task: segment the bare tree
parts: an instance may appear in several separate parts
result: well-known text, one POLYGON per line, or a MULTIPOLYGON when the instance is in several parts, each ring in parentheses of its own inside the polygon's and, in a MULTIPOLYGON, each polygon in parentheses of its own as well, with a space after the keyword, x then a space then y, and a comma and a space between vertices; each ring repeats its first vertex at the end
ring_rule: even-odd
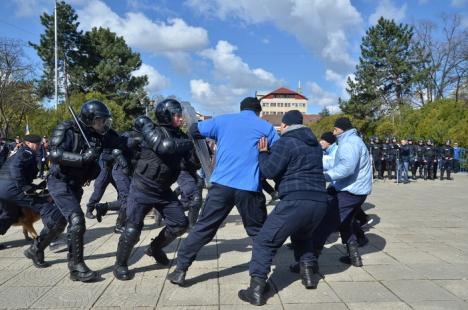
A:
POLYGON ((0 134, 5 137, 18 128, 26 115, 38 107, 39 103, 34 94, 34 89, 32 79, 33 67, 25 61, 21 42, 20 41, 3 38, 0 38, 0 130, 0 134))
POLYGON ((423 50, 420 56, 422 60, 427 61, 426 65, 429 70, 428 78, 424 81, 426 99, 430 101, 442 98, 453 94, 458 101, 460 87, 467 81, 468 39, 468 32, 462 23, 460 14, 444 14, 441 16, 442 22, 442 27, 438 36, 437 33, 437 28, 432 22, 420 22, 416 27, 416 40, 423 50))

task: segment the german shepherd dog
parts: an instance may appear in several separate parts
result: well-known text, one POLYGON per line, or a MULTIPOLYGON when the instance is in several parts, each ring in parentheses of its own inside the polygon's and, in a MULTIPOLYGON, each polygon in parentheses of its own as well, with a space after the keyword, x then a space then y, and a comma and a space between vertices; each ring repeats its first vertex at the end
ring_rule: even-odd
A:
POLYGON ((36 212, 28 208, 23 208, 22 206, 21 211, 22 215, 18 218, 18 221, 12 226, 22 226, 23 228, 23 234, 26 240, 31 241, 29 240, 35 239, 39 236, 38 235, 33 225, 36 222, 41 218, 39 213, 36 212))

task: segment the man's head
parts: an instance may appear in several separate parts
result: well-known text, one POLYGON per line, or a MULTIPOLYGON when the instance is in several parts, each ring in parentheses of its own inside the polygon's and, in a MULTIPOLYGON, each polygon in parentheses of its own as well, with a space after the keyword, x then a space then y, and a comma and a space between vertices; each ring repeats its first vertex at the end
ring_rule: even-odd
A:
POLYGON ((409 142, 405 139, 403 139, 400 141, 401 145, 405 145, 409 142))
POLYGON ((336 137, 334 136, 332 132, 326 132, 321 135, 320 140, 319 142, 322 148, 323 149, 325 150, 336 141, 336 137))
POLYGON ((283 131, 287 128, 292 125, 302 125, 303 123, 303 116, 301 112, 297 110, 290 110, 284 114, 282 118, 282 122, 280 126, 280 132, 283 133, 283 131))
POLYGON ((353 128, 353 127, 349 119, 345 117, 341 117, 336 120, 334 124, 334 129, 333 133, 335 136, 339 135, 344 132, 348 130, 353 128))
POLYGON ((41 140, 42 140, 40 136, 38 135, 26 135, 24 138, 24 144, 28 147, 34 152, 37 153, 40 147, 41 140))
POLYGON ((451 145, 451 141, 449 138, 446 142, 446 145, 449 146, 451 145))
POLYGON ((19 136, 16 136, 15 139, 15 143, 17 144, 21 143, 21 140, 19 136))
POLYGON ((171 126, 175 128, 178 128, 182 126, 184 121, 182 114, 182 107, 179 101, 175 99, 165 99, 157 104, 155 110, 156 119, 160 125, 171 126))
POLYGON ((112 125, 112 120, 110 111, 105 104, 100 101, 96 100, 90 100, 82 105, 80 113, 79 118, 83 124, 97 133, 101 135, 105 135, 110 129, 112 125))
POLYGON ((453 145, 454 147, 458 147, 458 143, 454 143, 453 145))
POLYGON ((257 98, 253 97, 247 97, 243 99, 240 104, 240 111, 249 110, 254 111, 258 116, 262 110, 262 108, 260 102, 257 98))

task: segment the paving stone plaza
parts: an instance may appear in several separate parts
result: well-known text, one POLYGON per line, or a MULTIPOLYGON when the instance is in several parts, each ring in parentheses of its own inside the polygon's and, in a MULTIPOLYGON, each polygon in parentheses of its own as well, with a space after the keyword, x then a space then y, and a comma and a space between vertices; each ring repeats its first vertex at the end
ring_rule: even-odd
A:
MULTIPOLYGON (((285 247, 281 248, 275 260, 270 280, 273 289, 266 305, 259 309, 380 309, 468 309, 468 174, 457 174, 454 181, 418 181, 404 186, 388 181, 375 183, 373 192, 365 205, 366 211, 374 220, 368 232, 369 244, 362 248, 364 268, 349 267, 339 262, 339 258, 346 250, 333 234, 320 259, 320 266, 323 276, 316 290, 305 290, 301 284, 298 275, 290 273, 288 267, 292 260, 292 251, 285 247)), ((22 253, 27 244, 19 227, 14 227, 0 240, 8 247, 0 252, 0 308, 21 309, 25 308, 60 309, 131 309, 136 308, 159 309, 234 309, 255 308, 237 299, 238 290, 247 287, 249 280, 248 265, 251 255, 251 243, 244 230, 238 214, 234 209, 213 241, 203 248, 187 274, 188 288, 179 288, 165 279, 170 269, 157 267, 152 259, 144 254, 144 249, 161 228, 155 228, 152 219, 147 217, 142 235, 130 261, 130 268, 136 271, 135 279, 125 282, 116 280, 111 273, 119 236, 113 233, 116 214, 105 217, 102 223, 87 219, 88 230, 85 236, 86 264, 102 273, 102 281, 85 284, 69 280, 65 252, 56 254, 46 251, 46 260, 54 264, 46 269, 36 269, 22 253)), ((171 257, 175 257, 181 239, 173 243, 167 250, 171 257)), ((114 188, 109 188, 102 201, 111 201, 116 197, 114 188)), ((87 186, 82 203, 83 207, 90 196, 92 188, 87 186)), ((42 224, 38 222, 35 226, 38 232, 42 224)))

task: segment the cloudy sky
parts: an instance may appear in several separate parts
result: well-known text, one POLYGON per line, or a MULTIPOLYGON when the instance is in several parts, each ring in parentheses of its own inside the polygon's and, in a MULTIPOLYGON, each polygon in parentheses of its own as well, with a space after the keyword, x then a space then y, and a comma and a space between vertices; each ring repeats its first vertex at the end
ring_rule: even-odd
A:
MULTIPOLYGON (((207 114, 217 114, 236 111, 240 100, 246 96, 253 96, 256 91, 268 91, 283 85, 296 91, 300 80, 303 92, 309 99, 309 113, 318 113, 325 106, 335 112, 338 97, 346 98, 345 85, 346 78, 353 73, 359 54, 359 43, 367 28, 375 23, 380 16, 407 23, 430 20, 439 25, 441 13, 462 13, 464 25, 468 26, 468 0, 257 0, 68 0, 77 12, 83 31, 98 26, 107 27, 125 38, 130 47, 141 53, 143 64, 136 74, 147 74, 149 78, 148 92, 152 95, 176 95, 182 99, 190 101, 200 111, 207 114)), ((53 10, 53 0, 1 0, 0 5, 0 36, 37 42, 43 29, 39 21, 40 12, 53 10)), ((40 61, 32 49, 26 47, 26 55, 40 67, 40 61)))

